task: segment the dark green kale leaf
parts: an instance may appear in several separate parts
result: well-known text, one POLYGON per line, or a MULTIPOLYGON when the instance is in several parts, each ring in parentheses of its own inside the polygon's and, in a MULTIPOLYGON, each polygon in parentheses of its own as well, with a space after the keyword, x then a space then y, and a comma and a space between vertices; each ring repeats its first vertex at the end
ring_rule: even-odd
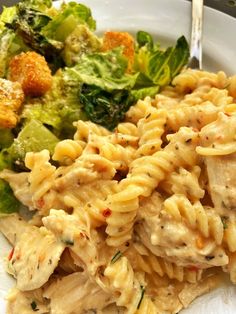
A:
POLYGON ((92 85, 88 85, 84 84, 81 89, 80 96, 80 102, 88 118, 95 123, 102 125, 108 129, 112 130, 116 127, 118 123, 124 119, 125 114, 133 102, 132 96, 128 90, 114 90, 110 92, 104 90, 96 86, 92 85))

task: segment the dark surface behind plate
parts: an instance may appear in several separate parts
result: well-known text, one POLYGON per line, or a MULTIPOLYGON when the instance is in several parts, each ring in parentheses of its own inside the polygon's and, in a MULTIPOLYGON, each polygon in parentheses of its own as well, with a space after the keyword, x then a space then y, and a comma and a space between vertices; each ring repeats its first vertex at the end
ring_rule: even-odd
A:
POLYGON ((236 17, 236 0, 205 0, 204 3, 204 5, 208 6, 215 9, 230 15, 234 17, 236 17))
POLYGON ((236 17, 236 0, 206 0, 205 3, 208 6, 223 12, 230 15, 234 17, 236 17))
MULTIPOLYGON (((230 15, 234 17, 236 17, 236 0, 205 0, 204 3, 205 5, 223 12, 230 15)), ((19 1, 15 0, 0 0, 0 13, 3 5, 8 6, 10 6, 19 1)))

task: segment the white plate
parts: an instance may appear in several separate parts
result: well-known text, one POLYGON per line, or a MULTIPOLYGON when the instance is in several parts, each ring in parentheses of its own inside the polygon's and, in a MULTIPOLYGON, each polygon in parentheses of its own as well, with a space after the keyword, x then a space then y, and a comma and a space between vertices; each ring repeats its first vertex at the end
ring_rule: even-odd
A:
MULTIPOLYGON (((109 29, 118 30, 125 30, 134 33, 138 30, 145 30, 154 35, 157 40, 165 46, 174 43, 179 36, 184 35, 189 39, 191 10, 189 1, 179 0, 83 0, 79 1, 89 6, 92 10, 94 18, 97 20, 97 27, 99 34, 109 29)), ((204 68, 208 70, 216 71, 223 70, 229 75, 236 74, 236 64, 235 60, 236 42, 232 34, 236 26, 236 19, 209 8, 205 8, 204 13, 204 35, 203 46, 204 54, 203 58, 204 68)), ((205 296, 198 298, 188 309, 180 312, 184 314, 236 314, 236 288, 231 285, 226 285, 205 296)), ((10 248, 1 235, 0 236, 0 313, 5 314, 5 303, 4 298, 9 288, 13 283, 12 279, 5 273, 3 260, 10 248)))

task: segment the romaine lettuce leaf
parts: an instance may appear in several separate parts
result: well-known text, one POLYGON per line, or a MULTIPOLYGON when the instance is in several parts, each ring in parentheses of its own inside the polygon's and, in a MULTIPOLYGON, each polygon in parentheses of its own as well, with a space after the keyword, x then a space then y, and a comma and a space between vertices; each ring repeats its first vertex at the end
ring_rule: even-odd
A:
POLYGON ((90 120, 105 127, 110 130, 113 130, 119 122, 123 120, 125 114, 128 109, 133 102, 132 96, 128 90, 120 90, 116 89, 110 92, 93 85, 89 85, 83 84, 80 95, 80 101, 85 112, 90 120))
POLYGON ((53 70, 56 69, 64 64, 62 59, 60 55, 63 45, 61 42, 48 38, 42 34, 42 28, 48 24, 51 19, 49 15, 27 5, 27 1, 25 2, 21 2, 16 5, 16 14, 14 20, 10 23, 6 23, 5 25, 9 30, 13 30, 23 41, 28 48, 33 50, 43 55, 50 64, 53 70))
POLYGON ((8 65, 11 57, 11 56, 10 52, 9 54, 10 48, 15 38, 15 34, 14 31, 6 30, 4 30, 0 35, 0 77, 5 77, 7 72, 8 65))
POLYGON ((14 136, 11 129, 8 129, 0 128, 0 151, 5 148, 9 147, 12 143, 14 139, 14 136))
POLYGON ((102 52, 95 53, 83 56, 78 64, 71 68, 67 68, 65 71, 65 77, 72 78, 80 84, 93 85, 99 88, 108 92, 112 92, 114 90, 118 90, 131 89, 135 84, 138 74, 136 73, 132 75, 126 73, 128 61, 122 54, 122 48, 116 48, 111 51, 102 53, 102 52))
POLYGON ((92 30, 96 30, 96 23, 92 16, 91 11, 88 7, 82 4, 79 4, 75 2, 70 2, 62 5, 60 10, 58 14, 44 27, 43 32, 46 37, 54 39, 63 42, 67 37, 75 29, 77 25, 81 24, 85 24, 92 30))
POLYGON ((2 215, 9 214, 10 214, 18 211, 20 207, 21 204, 20 203, 15 197, 12 190, 7 182, 4 181, 0 179, 0 218, 2 215))
POLYGON ((64 77, 64 71, 59 70, 53 77, 53 81, 52 88, 42 97, 32 99, 28 99, 25 105, 21 116, 23 120, 29 121, 32 119, 37 120, 46 125, 50 127, 54 134, 61 139, 68 137, 69 138, 73 137, 75 129, 72 123, 77 120, 86 118, 84 117, 86 116, 82 113, 78 95, 79 91, 79 86, 77 80, 75 81, 70 77, 64 77))
POLYGON ((184 65, 188 62, 189 56, 189 46, 184 36, 181 36, 177 41, 175 48, 169 61, 169 65, 171 74, 171 78, 173 78, 180 72, 184 65))
POLYGON ((131 93, 131 100, 132 98, 134 102, 136 102, 140 99, 143 99, 147 96, 153 97, 159 92, 160 86, 156 86, 158 85, 154 86, 144 87, 142 88, 132 89, 130 93, 131 93))
POLYGON ((78 25, 66 39, 64 44, 64 48, 62 52, 63 59, 66 65, 68 66, 72 66, 79 62, 81 58, 84 54, 89 54, 100 50, 101 45, 101 41, 99 39, 94 33, 90 31, 86 25, 82 24, 78 25))
POLYGON ((21 0, 21 4, 22 2, 25 6, 30 7, 36 10, 42 11, 43 12, 47 11, 47 9, 52 7, 52 0, 21 0))
POLYGON ((8 151, 8 149, 6 148, 2 150, 1 149, 0 156, 0 171, 4 170, 5 169, 12 169, 14 160, 13 159, 8 151))
POLYGON ((35 120, 32 120, 25 124, 25 125, 14 140, 10 147, 3 149, 0 153, 0 171, 6 168, 10 169, 19 170, 24 169, 24 159, 27 152, 35 152, 40 151, 44 149, 48 149, 52 155, 55 146, 59 141, 57 137, 50 131, 40 122, 35 120))
POLYGON ((12 23, 13 19, 14 20, 16 13, 16 6, 11 6, 13 7, 3 7, 3 10, 0 16, 0 31, 5 29, 4 28, 6 23, 12 23))
POLYGON ((51 132, 40 122, 36 120, 32 120, 25 125, 16 138, 11 146, 8 151, 14 160, 23 160, 27 152, 37 152, 46 149, 52 154, 55 146, 59 141, 57 137, 51 132))
POLYGON ((11 7, 4 7, 2 12, 0 16, 0 77, 6 77, 7 75, 7 71, 9 60, 16 54, 22 51, 26 51, 25 46, 19 36, 12 30, 8 29, 6 25, 11 25, 16 17, 17 10, 15 5, 11 7))
POLYGON ((139 44, 136 54, 135 66, 135 70, 141 73, 137 82, 137 85, 142 86, 155 85, 164 86, 170 84, 171 80, 176 76, 187 62, 189 57, 189 47, 187 42, 184 36, 183 36, 178 39, 175 47, 170 47, 165 50, 160 49, 158 45, 154 45, 151 35, 147 33, 143 32, 137 32, 137 40, 139 44))
POLYGON ((128 61, 122 54, 122 48, 117 48, 103 54, 102 52, 85 55, 83 56, 78 64, 65 70, 65 76, 66 80, 70 80, 77 82, 77 86, 81 87, 80 92, 79 99, 83 109, 89 119, 94 122, 100 124, 111 130, 123 119, 125 113, 133 102, 132 96, 130 92, 134 86, 138 77, 139 73, 131 74, 126 73, 128 61))

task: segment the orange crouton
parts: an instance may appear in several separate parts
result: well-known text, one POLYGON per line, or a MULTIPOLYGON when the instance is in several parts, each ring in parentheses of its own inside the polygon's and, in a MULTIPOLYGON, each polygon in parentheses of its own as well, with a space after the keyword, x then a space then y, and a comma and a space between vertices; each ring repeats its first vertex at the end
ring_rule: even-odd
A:
POLYGON ((14 57, 10 62, 10 76, 9 76, 12 81, 18 81, 22 86, 25 95, 36 96, 40 96, 44 94, 51 88, 52 82, 52 77, 51 72, 44 57, 35 52, 31 51, 30 52, 22 53, 14 57))
POLYGON ((102 50, 105 51, 111 50, 117 47, 122 47, 123 45, 123 53, 128 59, 128 71, 131 71, 134 61, 134 52, 135 54, 134 47, 134 39, 130 34, 126 32, 121 32, 109 31, 104 34, 103 41, 102 50))
POLYGON ((17 111, 21 106, 24 100, 24 94, 20 83, 16 82, 12 82, 4 79, 0 79, 0 127, 3 128, 12 128, 16 126, 18 119, 17 111))

